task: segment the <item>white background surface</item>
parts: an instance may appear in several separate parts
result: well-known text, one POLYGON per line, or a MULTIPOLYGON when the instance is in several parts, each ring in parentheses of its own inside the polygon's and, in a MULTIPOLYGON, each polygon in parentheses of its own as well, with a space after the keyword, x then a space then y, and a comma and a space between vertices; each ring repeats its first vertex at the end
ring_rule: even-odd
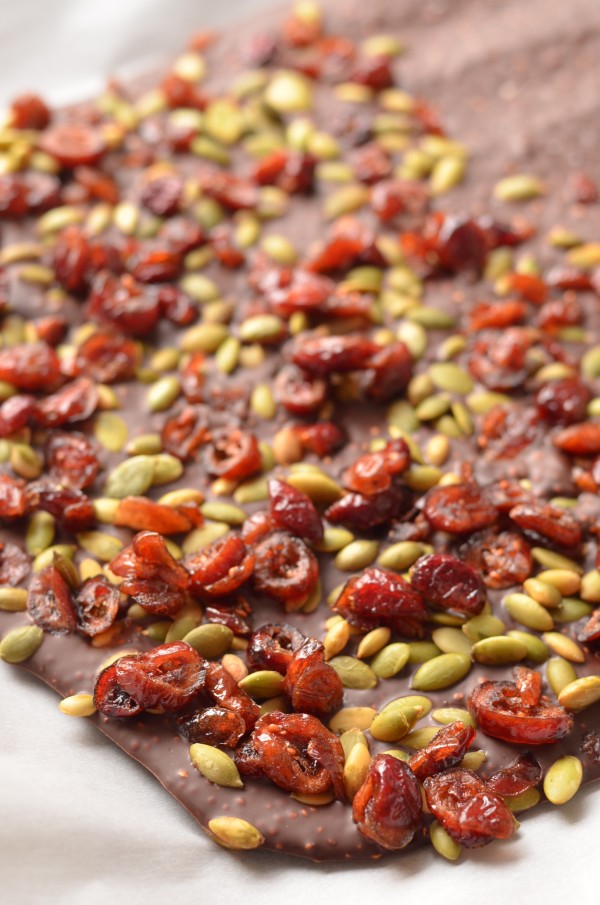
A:
MULTIPOLYGON (((390 858, 373 865, 321 865, 259 852, 236 856, 209 843, 189 815, 142 769, 84 721, 71 720, 58 712, 56 695, 29 676, 0 663, 0 902, 10 905, 96 905, 121 902, 130 905, 176 902, 187 905, 303 903, 331 900, 348 903, 403 903, 435 905, 524 903, 538 905, 560 902, 590 905, 600 900, 598 876, 600 805, 598 790, 586 790, 564 809, 545 809, 525 819, 516 839, 465 855, 458 864, 447 864, 429 850, 390 858)), ((19 91, 37 89, 55 102, 85 95, 102 86, 104 76, 133 61, 140 66, 176 55, 190 32, 239 16, 246 10, 268 5, 264 0, 222 0, 220 5, 209 0, 11 0, 0 0, 0 105, 19 91)))

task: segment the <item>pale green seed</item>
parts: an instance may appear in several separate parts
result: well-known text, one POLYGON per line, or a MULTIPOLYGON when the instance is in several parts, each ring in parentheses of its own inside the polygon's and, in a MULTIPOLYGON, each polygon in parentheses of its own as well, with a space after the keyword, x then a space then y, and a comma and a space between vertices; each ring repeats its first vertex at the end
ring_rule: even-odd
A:
POLYGON ((586 270, 594 268, 600 264, 600 242, 589 242, 577 246, 569 251, 567 255, 568 263, 575 267, 586 270))
POLYGON ((219 98, 208 104, 204 112, 203 123, 203 128, 208 135, 225 145, 235 144, 241 137, 244 127, 241 111, 237 104, 225 98, 219 98))
POLYGON ((414 323, 418 323, 426 329, 450 329, 455 326, 456 319, 454 315, 437 308, 421 305, 407 311, 406 316, 408 320, 414 323))
POLYGON ((555 623, 562 624, 577 621, 591 614, 593 610, 591 605, 578 598, 563 597, 561 606, 552 612, 555 623))
POLYGON ((143 496, 148 489, 152 486, 155 468, 153 458, 149 456, 141 455, 129 458, 120 463, 109 473, 104 489, 105 496, 113 498, 123 498, 127 496, 143 496))
POLYGON ((428 715, 432 708, 432 703, 428 697, 420 695, 407 695, 392 700, 382 708, 381 713, 385 713, 391 710, 401 709, 409 719, 414 720, 414 724, 420 719, 428 715))
POLYGON ((383 742, 396 742, 408 734, 410 730, 409 723, 406 716, 400 709, 378 714, 374 718, 370 727, 370 732, 373 738, 383 742))
POLYGON ((379 542, 372 540, 364 540, 363 539, 353 541, 339 551, 335 558, 335 566, 342 571, 358 571, 365 568, 373 563, 379 550, 379 542))
POLYGON ((554 586, 535 577, 529 577, 523 584, 523 588, 528 595, 547 608, 554 608, 559 606, 562 601, 562 596, 559 590, 554 586))
POLYGON ((303 471, 290 474, 286 477, 287 483, 306 494, 314 503, 332 503, 341 497, 342 493, 341 487, 330 477, 324 473, 319 471, 314 472, 308 471, 303 471))
POLYGON ((515 663, 525 658, 527 654, 526 644, 517 638, 506 636, 497 636, 480 640, 473 645, 472 652, 473 659, 477 662, 489 665, 502 665, 515 663))
POLYGON ((591 379, 600 376, 600 344, 587 350, 581 360, 580 368, 582 376, 591 379))
POLYGON ((259 670, 249 674, 238 682, 240 687, 249 695, 254 698, 261 699, 267 699, 275 696, 281 694, 283 687, 283 676, 278 672, 271 670, 259 670))
POLYGON ((243 788, 243 783, 233 759, 225 752, 213 746, 199 743, 191 744, 189 751, 190 758, 195 768, 208 780, 218 785, 233 788, 243 788))
POLYGON ((421 358, 426 350, 428 342, 427 333, 424 327, 417 323, 413 323, 409 321, 405 321, 398 327, 397 334, 397 338, 403 342, 408 348, 413 358, 417 360, 421 358))
POLYGON ((467 404, 472 411, 476 414, 484 415, 493 408, 499 405, 505 405, 510 403, 510 397, 502 393, 490 391, 472 392, 467 398, 467 404))
POLYGON ((323 209, 325 216, 329 219, 337 218, 347 214, 353 213, 363 207, 369 201, 369 191, 367 187, 359 184, 344 185, 329 195, 324 202, 323 209))
POLYGON ((54 565, 56 555, 57 556, 73 560, 77 547, 72 544, 56 544, 46 548, 34 558, 33 565, 33 571, 37 573, 41 571, 48 566, 54 565))
POLYGON ((600 676, 596 675, 590 675, 574 680, 567 685, 559 692, 558 697, 559 703, 570 710, 577 711, 581 710, 595 703, 600 700, 600 676))
POLYGON ((0 659, 10 663, 18 663, 23 662, 33 656, 41 645, 44 639, 44 634, 41 628, 35 625, 26 625, 14 629, 7 634, 0 643, 0 659))
POLYGON ((215 354, 215 363, 219 371, 226 374, 232 373, 238 366, 240 351, 240 340, 230 335, 220 346, 215 354))
POLYGON ((264 92, 264 100, 272 108, 280 114, 296 113, 309 111, 312 107, 313 102, 311 85, 308 79, 293 70, 281 70, 272 77, 264 92))
POLYGON ((377 712, 373 707, 345 707, 340 710, 333 716, 329 722, 329 729, 335 733, 340 734, 354 729, 364 731, 368 730, 377 712))
POLYGON ((504 178, 495 184, 493 193, 495 198, 501 201, 507 202, 531 200, 545 194, 545 186, 537 177, 526 174, 516 174, 504 178))
POLYGON ((26 589, 22 588, 8 587, 0 587, 0 611, 17 612, 26 610, 28 593, 26 589))
POLYGON ((199 620, 192 616, 182 616, 174 621, 170 626, 165 637, 165 642, 177 641, 182 640, 192 630, 197 627, 199 620))
POLYGON ((403 475, 406 484, 412 489, 420 492, 424 492, 437 485, 442 477, 442 471, 438 468, 432 465, 412 465, 403 475))
POLYGON ((219 659, 230 649, 233 638, 233 631, 228 627, 219 623, 206 623, 193 629, 182 639, 196 650, 200 655, 208 659, 219 659))
POLYGON ((583 601, 590 603, 600 603, 600 570, 594 569, 582 575, 581 581, 580 594, 583 601))
POLYGON ((124 447, 128 439, 128 428, 124 419, 116 413, 108 411, 102 411, 97 414, 94 425, 94 434, 99 443, 106 449, 112 452, 120 452, 124 447))
POLYGON ((160 485, 178 480, 183 475, 183 463, 176 457, 166 453, 161 453, 151 457, 151 461, 153 468, 152 486, 160 485))
POLYGON ((459 843, 452 839, 443 827, 438 821, 434 821, 429 828, 429 837, 432 845, 436 852, 447 860, 452 861, 456 861, 460 856, 462 849, 459 843))
POLYGON ((438 362, 431 365, 428 372, 433 382, 438 389, 444 390, 460 394, 466 394, 471 392, 473 388, 473 381, 469 374, 462 368, 453 362, 438 362))
POLYGON ((298 253, 293 243, 287 237, 277 234, 271 234, 264 237, 261 243, 261 247, 266 254, 275 262, 282 265, 293 266, 296 262, 298 257, 298 253))
POLYGON ((75 717, 87 717, 96 712, 96 709, 92 695, 83 693, 78 693, 67 697, 61 700, 58 705, 61 712, 67 715, 75 717))
POLYGON ((234 505, 218 501, 211 501, 203 504, 200 509, 205 518, 212 521, 221 522, 231 525, 239 526, 246 520, 246 514, 244 510, 234 505))
POLYGON ((25 261, 39 260, 42 256, 44 252, 44 246, 36 243, 20 242, 4 246, 0 251, 0 266, 4 266, 25 261))
POLYGON ((584 652, 575 640, 566 635, 556 632, 549 631, 542 634, 543 640, 554 653, 568 661, 576 663, 584 663, 586 658, 584 652))
POLYGON ((486 751, 477 749, 466 752, 460 764, 466 769, 476 771, 485 763, 487 756, 486 751))
POLYGON ((507 633, 508 637, 515 638, 524 643, 527 650, 526 659, 538 664, 545 662, 550 657, 550 649, 537 636, 527 632, 516 630, 512 630, 507 633))
POLYGON ((142 634, 151 640, 156 643, 163 643, 165 639, 171 624, 168 620, 162 620, 153 623, 143 630, 142 634))
POLYGON ((36 556, 50 546, 54 540, 55 532, 55 520, 51 514, 41 510, 33 513, 30 519, 27 527, 25 541, 27 551, 31 556, 36 556))
POLYGON ((39 453, 30 446, 24 443, 12 443, 10 450, 10 464, 14 472, 18 475, 28 480, 36 479, 41 475, 43 468, 43 460, 39 453))
POLYGON ((576 681, 577 677, 577 673, 571 663, 567 660, 560 656, 555 656, 549 660, 546 667, 548 682, 554 694, 558 697, 563 690, 570 684, 576 681))
POLYGON ((504 798, 505 803, 511 812, 518 813, 528 810, 536 806, 539 802, 541 798, 540 792, 535 788, 530 788, 515 796, 504 798))
POLYGON ((534 599, 525 594, 516 592, 506 596, 503 601, 503 605, 514 620, 528 628, 537 631, 548 631, 552 630, 554 623, 553 619, 549 612, 534 599))
POLYGON ((250 850, 260 847, 265 841, 263 836, 258 829, 248 822, 240 818, 228 816, 222 816, 210 820, 207 825, 210 833, 217 843, 226 848, 234 850, 250 850))
POLYGON ((581 761, 576 756, 568 755, 555 761, 547 771, 543 783, 543 787, 547 800, 556 805, 561 805, 572 799, 580 787, 583 777, 583 769, 581 761))
POLYGON ((455 358, 466 349, 468 343, 467 338, 459 334, 455 334, 446 338, 440 345, 438 354, 443 361, 449 361, 455 358))
POLYGON ((438 656, 441 652, 433 642, 427 641, 409 642, 409 662, 413 664, 418 664, 426 662, 431 659, 438 656))
POLYGON ((185 555, 189 555, 200 550, 229 533, 230 527, 228 524, 219 522, 208 522, 201 527, 195 529, 187 535, 183 543, 182 548, 185 555))
POLYGON ((399 400, 388 409, 387 417, 389 428, 396 428, 405 433, 409 434, 415 431, 419 428, 420 424, 413 407, 405 400, 399 400))
POLYGON ((456 683, 466 676, 471 667, 471 658, 463 654, 455 653, 443 653, 438 656, 425 662, 419 667, 413 676, 411 685, 415 690, 424 691, 432 691, 444 689, 456 683))
POLYGON ((41 236, 46 236, 52 233, 62 230, 68 226, 80 223, 83 218, 83 212, 76 208, 71 206, 63 206, 53 208, 40 216, 37 220, 36 228, 41 236))
POLYGON ((445 395, 430 395, 416 406, 416 414, 420 421, 432 421, 442 416, 449 410, 450 404, 450 399, 445 395))
POLYGON ((472 646, 471 642, 465 634, 458 628, 446 627, 434 629, 431 636, 434 643, 442 653, 456 653, 471 657, 471 650, 472 646))
POLYGON ((237 487, 232 496, 236 502, 242 504, 264 501, 268 499, 268 482, 266 477, 259 477, 254 480, 245 482, 237 487))
POLYGON ((181 391, 181 385, 179 377, 175 375, 165 375, 157 380, 149 389, 146 398, 146 403, 147 407, 150 412, 161 412, 170 408, 180 395, 181 391))
POLYGON ((333 553, 340 551, 354 540, 354 535, 347 529, 335 526, 327 526, 324 531, 323 538, 315 547, 321 552, 333 553))
POLYGON ((162 452, 162 441, 159 433, 149 433, 137 436, 127 443, 126 450, 127 454, 131 456, 144 455, 153 455, 162 452))
POLYGON ((389 642, 391 635, 391 630, 384 626, 379 626, 369 632, 361 639, 357 648, 356 655, 359 659, 363 659, 374 656, 380 652, 389 642))
POLYGON ((448 155, 441 158, 435 163, 431 173, 429 186, 430 192, 433 196, 438 196, 444 194, 461 183, 463 181, 466 169, 466 162, 462 157, 454 155, 448 155))
POLYGON ((582 566, 575 561, 554 551, 539 547, 532 547, 531 552, 534 560, 545 569, 550 570, 569 570, 580 574, 584 571, 582 566))
POLYGON ((475 723, 471 715, 468 710, 462 708, 450 707, 438 708, 431 713, 431 717, 437 722, 444 725, 448 725, 456 721, 460 721, 466 725, 475 727, 475 723))
POLYGON ((418 750, 428 746, 434 737, 440 730, 438 726, 426 726, 412 730, 403 739, 403 746, 418 750))
POLYGON ((375 674, 382 679, 390 678, 398 674, 408 662, 410 654, 410 649, 408 644, 401 642, 395 642, 384 647, 372 658, 370 665, 375 674))
POLYGON ((403 572, 410 568, 425 552, 424 548, 422 544, 414 541, 401 541, 386 548, 379 556, 377 560, 377 564, 384 568, 392 569, 399 572, 403 572))
POLYGON ((378 683, 378 677, 368 664, 357 658, 345 655, 341 655, 330 659, 329 664, 337 673, 345 688, 365 690, 375 687, 378 683))
POLYGON ((118 509, 120 504, 120 500, 99 497, 99 498, 94 499, 92 503, 96 520, 104 524, 115 524, 118 509))
POLYGON ((220 294, 219 288, 215 282, 203 274, 197 273, 185 275, 180 282, 181 288, 195 301, 202 304, 219 298, 220 294))
POLYGON ((103 562, 109 562, 116 557, 123 547, 123 543, 118 537, 99 531, 88 531, 77 534, 77 539, 79 546, 95 558, 103 562))
POLYGON ((436 434, 428 440, 424 451, 426 460, 433 466, 438 467, 444 464, 447 460, 449 456, 451 448, 449 438, 443 434, 436 434))

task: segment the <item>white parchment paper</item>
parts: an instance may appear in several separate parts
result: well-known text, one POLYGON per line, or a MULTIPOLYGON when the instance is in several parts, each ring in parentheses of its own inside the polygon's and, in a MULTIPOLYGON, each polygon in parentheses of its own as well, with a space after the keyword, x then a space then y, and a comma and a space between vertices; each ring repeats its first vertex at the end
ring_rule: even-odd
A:
MULTIPOLYGON (((468 854, 455 865, 443 861, 429 850, 392 857, 370 865, 320 865, 262 852, 239 855, 217 848, 152 777, 83 720, 68 719, 57 710, 57 697, 36 679, 0 663, 0 901, 6 905, 94 905, 168 903, 187 905, 270 905, 305 905, 324 901, 424 905, 502 905, 506 903, 596 905, 600 899, 598 876, 600 809, 597 789, 587 789, 563 809, 545 807, 528 818, 515 839, 468 854)), ((44 0, 0 0, 0 106, 21 90, 38 90, 56 103, 83 97, 102 87, 108 74, 142 68, 175 55, 193 30, 226 23, 254 9, 268 7, 269 0, 44 0)))

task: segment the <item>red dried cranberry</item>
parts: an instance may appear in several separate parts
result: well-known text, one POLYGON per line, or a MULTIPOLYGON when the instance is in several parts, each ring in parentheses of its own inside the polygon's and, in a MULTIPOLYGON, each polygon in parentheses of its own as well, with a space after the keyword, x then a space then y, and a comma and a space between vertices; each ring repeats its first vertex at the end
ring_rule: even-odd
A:
POLYGON ((474 848, 483 846, 495 839, 509 838, 516 830, 516 823, 511 813, 500 797, 487 789, 483 781, 473 772, 463 768, 454 768, 427 778, 424 782, 424 786, 428 807, 454 841, 467 848, 474 848))
POLYGON ((488 450, 493 458, 513 458, 530 445, 540 436, 542 426, 539 412, 532 408, 526 408, 516 404, 495 406, 483 416, 482 431, 478 438, 478 445, 482 448, 488 450))
POLYGON ((140 360, 140 353, 137 344, 130 339, 119 334, 102 330, 98 330, 78 347, 75 359, 75 366, 77 374, 85 374, 95 381, 105 383, 112 383, 127 380, 133 377, 140 360))
POLYGON ((406 345, 400 341, 396 341, 378 349, 369 360, 363 383, 365 393, 367 397, 378 402, 387 401, 403 393, 412 376, 412 357, 406 345))
POLYGON ((182 391, 187 401, 191 403, 199 403, 203 401, 204 395, 205 371, 206 361, 203 353, 198 352, 192 354, 181 370, 180 374, 182 391))
POLYGON ((255 589, 285 604, 287 610, 296 609, 303 604, 316 585, 319 573, 317 560, 312 552, 300 538, 292 536, 282 531, 275 531, 255 546, 255 565, 253 578, 255 589))
POLYGON ((340 428, 330 421, 322 421, 309 425, 298 425, 294 427, 294 432, 299 439, 303 448, 322 458, 329 456, 343 445, 344 441, 344 435, 340 428))
POLYGON ((110 176, 99 169, 86 166, 79 166, 74 171, 73 175, 76 183, 84 187, 87 191, 90 197, 109 204, 114 205, 120 200, 119 189, 115 181, 110 176))
POLYGON ((407 444, 401 437, 388 442, 384 449, 371 453, 367 453, 357 459, 344 474, 344 483, 347 488, 363 495, 371 495, 386 490, 391 484, 394 477, 402 473, 410 464, 410 454, 407 444))
POLYGON ((231 211, 248 210, 255 208, 260 198, 256 186, 237 177, 233 173, 218 169, 206 167, 197 174, 198 181, 205 195, 214 199, 231 211))
POLYGON ((419 182, 407 180, 391 179, 379 182, 372 189, 370 199, 371 206, 374 212, 383 223, 387 223, 395 219, 399 214, 418 215, 422 214, 426 211, 429 201, 429 197, 427 191, 419 182))
POLYGON ((542 770, 540 764, 531 752, 526 751, 521 754, 509 765, 499 770, 486 780, 486 785, 489 790, 504 798, 518 795, 526 791, 539 783, 542 777, 542 770))
POLYGON ((535 704, 527 703, 527 698, 514 682, 503 681, 499 682, 484 681, 471 692, 468 701, 469 711, 476 720, 482 731, 493 737, 517 744, 530 745, 547 744, 558 741, 568 735, 573 727, 573 718, 563 707, 542 701, 535 704))
POLYGON ((11 383, 16 389, 28 392, 44 391, 48 392, 56 386, 60 379, 60 361, 55 351, 48 344, 41 342, 10 346, 0 350, 0 379, 11 383))
POLYGON ((480 332, 473 343, 469 360, 469 367, 473 376, 491 390, 502 392, 510 392, 522 386, 528 376, 527 361, 526 354, 532 343, 532 337, 527 328, 513 327, 503 331, 488 330, 480 332))
POLYGON ((206 451, 205 458, 206 468, 210 475, 233 480, 241 480, 261 470, 261 457, 258 443, 254 434, 237 429, 230 431, 221 431, 213 434, 212 442, 206 451))
POLYGON ((99 398, 96 384, 87 377, 80 377, 57 392, 43 399, 37 406, 36 419, 43 427, 56 427, 85 420, 93 414, 97 407, 99 398))
POLYGON ((323 380, 306 375, 293 366, 284 367, 279 373, 275 382, 276 398, 286 410, 295 415, 302 417, 310 416, 318 411, 325 402, 327 394, 327 386, 323 380))
POLYGON ((570 548, 578 546, 582 539, 582 529, 578 522, 566 511, 539 501, 534 500, 530 502, 518 504, 509 511, 509 516, 522 530, 534 532, 561 546, 570 548))
POLYGON ((285 676, 293 654, 304 642, 305 636, 294 626, 283 623, 281 624, 265 624, 255 631, 250 636, 246 653, 246 659, 251 670, 274 670, 285 676))
POLYGON ((0 542, 0 583, 3 585, 17 586, 29 575, 31 568, 31 556, 15 544, 0 542))
POLYGON ((422 825, 422 804, 419 784, 415 776, 407 764, 389 754, 383 753, 377 755, 372 759, 364 782, 354 797, 352 805, 353 818, 362 834, 384 848, 394 850, 406 848, 422 825))
POLYGON ((70 168, 82 165, 93 165, 99 162, 106 150, 106 144, 101 132, 83 124, 69 123, 62 123, 46 130, 39 138, 39 145, 42 150, 53 157, 62 165, 70 168))
POLYGON ((37 403, 35 397, 25 394, 19 394, 8 399, 0 405, 0 437, 7 437, 15 433, 28 425, 37 412, 37 403))
POLYGON ((0 218, 10 217, 11 218, 17 218, 25 216, 28 212, 29 206, 26 186, 22 179, 13 174, 0 175, 0 218))
POLYGON ((142 531, 146 530, 156 532, 166 536, 171 534, 186 533, 192 529, 193 523, 184 509, 157 503, 145 497, 130 496, 120 500, 115 511, 113 523, 117 526, 127 527, 137 531, 142 531))
POLYGON ((145 336, 154 329, 159 319, 160 311, 157 297, 149 294, 148 290, 138 284, 132 276, 128 274, 118 277, 106 271, 102 271, 94 278, 88 300, 87 311, 92 320, 113 326, 130 336, 145 336))
POLYGON ((241 594, 232 600, 228 598, 221 598, 210 602, 204 609, 204 617, 206 622, 224 625, 230 629, 236 637, 249 637, 252 631, 251 624, 253 612, 251 605, 241 594))
POLYGON ((473 333, 483 330, 504 328, 517 325, 523 322, 527 316, 527 306, 524 302, 517 300, 495 300, 491 302, 480 302, 473 307, 469 314, 469 331, 473 333))
POLYGON ((497 520, 497 514, 495 509, 488 500, 479 486, 472 483, 460 484, 434 487, 426 494, 423 512, 426 518, 433 529, 437 531, 444 531, 454 534, 465 534, 480 530, 489 526, 497 520))
POLYGON ((442 553, 423 556, 416 562, 411 571, 411 586, 421 593, 433 605, 441 608, 471 615, 476 615, 481 612, 485 603, 485 593, 483 583, 477 572, 470 566, 451 555, 442 553))
POLYGON ((45 453, 46 462, 50 477, 56 482, 79 489, 84 489, 93 484, 100 467, 96 448, 86 436, 73 432, 65 433, 58 431, 52 431, 47 442, 45 453))
POLYGON ((208 707, 189 716, 179 717, 177 723, 180 733, 191 743, 201 743, 232 748, 236 746, 246 731, 244 721, 239 714, 221 707, 208 707))
POLYGON ((371 142, 351 152, 349 161, 351 165, 356 179, 368 185, 374 185, 390 175, 392 168, 389 156, 379 143, 371 142))
POLYGON ((67 634, 73 632, 77 625, 77 616, 69 587, 56 565, 50 565, 35 574, 30 584, 27 603, 27 607, 29 614, 33 620, 44 632, 58 635, 67 634))
POLYGON ((46 128, 49 124, 51 116, 50 110, 42 98, 34 94, 23 94, 13 100, 10 107, 10 122, 13 127, 17 129, 24 129, 41 130, 46 128))
POLYGON ((21 517, 27 512, 28 506, 25 490, 25 483, 19 479, 12 478, 5 474, 0 474, 0 518, 8 519, 21 517))
POLYGON ((252 738, 264 774, 276 784, 288 792, 300 794, 317 794, 327 792, 333 789, 337 797, 343 797, 343 776, 344 754, 339 738, 323 726, 319 719, 307 714, 284 714, 280 712, 273 712, 263 716, 257 721, 252 738))
POLYGON ((162 175, 148 180, 142 189, 140 200, 143 206, 159 217, 169 217, 177 213, 183 190, 183 181, 179 176, 173 173, 162 175))
POLYGON ((551 381, 545 384, 537 391, 535 399, 537 408, 544 420, 551 424, 566 425, 571 425, 585 420, 587 416, 587 408, 592 396, 591 392, 584 382, 578 377, 569 377, 551 381))
POLYGON ((210 662, 207 667, 205 690, 215 703, 237 714, 244 720, 245 732, 250 731, 255 724, 260 712, 260 708, 237 683, 233 677, 220 663, 210 662))
POLYGON ((491 531, 473 535, 459 550, 462 559, 480 573, 486 587, 493 589, 506 589, 523 583, 532 572, 532 558, 530 548, 526 540, 516 533, 491 531))
POLYGON ((78 294, 85 291, 87 283, 87 274, 90 258, 90 249, 89 242, 84 235, 81 229, 75 226, 70 226, 61 232, 57 238, 53 250, 53 264, 57 280, 69 293, 78 294))
POLYGON ((340 524, 352 531, 366 531, 384 524, 405 514, 412 504, 412 496, 408 488, 391 485, 387 490, 368 496, 356 493, 349 493, 328 507, 325 513, 325 518, 333 524, 340 524))
POLYGON ((593 422, 582 422, 584 423, 568 426, 553 437, 554 445, 564 452, 570 455, 583 456, 597 456, 600 452, 600 424, 593 422))
MULTIPOLYGON (((105 716, 116 718, 134 717, 143 711, 143 707, 119 685, 117 678, 117 661, 101 671, 97 678, 94 690, 93 699, 97 710, 105 716)), ((135 660, 137 656, 127 656, 120 658, 121 662, 125 660, 135 660)))
POLYGON ((255 167, 253 177, 258 185, 276 185, 288 194, 306 194, 312 192, 316 160, 312 155, 303 152, 287 149, 277 149, 261 159, 255 167))
POLYGON ((184 255, 193 250, 200 247, 206 243, 206 237, 200 226, 193 220, 188 217, 178 216, 171 218, 161 225, 158 236, 162 244, 171 251, 180 255, 184 255))
POLYGON ((174 281, 178 278, 182 262, 179 254, 159 246, 154 243, 144 243, 127 259, 127 269, 137 281, 143 284, 150 284, 174 281))
POLYGON ((522 298, 534 304, 540 305, 546 300, 548 293, 548 287, 545 281, 541 277, 531 274, 513 272, 506 274, 503 278, 503 282, 506 289, 509 293, 514 292, 522 298))
POLYGON ((108 629, 114 622, 118 614, 120 595, 118 588, 110 583, 104 576, 100 575, 86 580, 77 591, 74 602, 77 614, 77 627, 80 632, 89 637, 93 637, 108 629))
POLYGON ((430 742, 411 757, 409 761, 409 766, 421 782, 427 777, 448 769, 458 764, 471 745, 475 737, 475 730, 458 720, 439 730, 430 742))
POLYGON ((319 515, 313 503, 307 495, 288 484, 276 478, 271 478, 268 482, 268 489, 270 504, 270 513, 273 525, 277 528, 287 531, 313 543, 319 543, 323 537, 323 526, 319 515))
POLYGON ((381 348, 367 338, 355 335, 339 336, 325 336, 307 337, 297 342, 292 352, 292 362, 310 374, 319 377, 323 377, 333 372, 346 372, 364 368, 375 353, 381 348))
POLYGON ((334 606, 334 610, 345 618, 348 622, 364 631, 368 631, 379 626, 386 626, 401 634, 411 637, 418 637, 422 632, 422 623, 429 617, 421 594, 400 576, 388 570, 377 568, 371 568, 348 580, 334 606))
POLYGON ((390 57, 382 55, 370 55, 364 57, 357 61, 350 75, 350 80, 369 87, 377 91, 392 87, 394 83, 390 57))
POLYGON ((182 290, 175 286, 166 285, 158 288, 157 295, 161 315, 177 326, 187 326, 193 323, 198 317, 198 308, 196 303, 182 290))
POLYGON ((90 499, 78 489, 65 487, 58 484, 54 485, 43 480, 28 484, 27 489, 27 498, 30 507, 43 510, 49 512, 65 530, 73 532, 83 531, 91 527, 95 521, 95 513, 93 505, 90 499))
POLYGON ((202 408, 187 406, 177 414, 165 420, 161 433, 161 437, 164 451, 184 461, 193 458, 199 449, 206 444, 210 435, 206 413, 202 408))
POLYGON ((122 657, 116 663, 116 677, 118 684, 144 708, 158 708, 168 712, 180 710, 203 688, 206 675, 206 663, 190 645, 183 641, 173 641, 159 645, 147 653, 134 657, 122 657))
POLYGON ((283 690, 290 698, 293 710, 323 717, 340 707, 343 701, 343 688, 340 678, 334 669, 324 661, 324 647, 322 643, 312 638, 307 638, 291 657, 283 685, 283 690))
POLYGON ((254 565, 254 555, 248 551, 242 539, 233 533, 213 542, 198 552, 187 557, 185 565, 190 575, 189 590, 201 596, 218 597, 225 596, 234 592, 251 576, 254 565))

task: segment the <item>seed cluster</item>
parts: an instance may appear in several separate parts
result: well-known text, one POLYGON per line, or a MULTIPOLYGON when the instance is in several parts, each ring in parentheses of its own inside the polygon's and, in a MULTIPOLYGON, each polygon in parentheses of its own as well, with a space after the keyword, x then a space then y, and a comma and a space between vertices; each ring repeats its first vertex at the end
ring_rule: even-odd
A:
MULTIPOLYGON (((155 89, 143 93, 113 83, 103 97, 70 111, 53 111, 36 95, 16 99, 0 132, 0 305, 0 515, 5 525, 0 548, 1 659, 41 670, 47 650, 64 636, 77 636, 97 677, 89 688, 75 690, 67 674, 61 710, 67 715, 168 723, 188 742, 194 778, 237 796, 248 787, 283 790, 308 810, 344 801, 366 856, 427 839, 443 858, 513 835, 517 813, 542 800, 562 805, 600 772, 597 704, 600 700, 600 580, 595 499, 600 487, 600 351, 594 314, 600 287, 600 247, 556 226, 547 239, 563 261, 547 272, 522 251, 535 229, 509 207, 545 197, 545 184, 532 174, 513 174, 498 180, 492 196, 507 204, 507 222, 449 212, 453 189, 468 177, 468 149, 446 134, 432 106, 396 85, 402 47, 392 35, 372 35, 359 43, 329 31, 318 5, 299 1, 274 36, 250 36, 243 51, 249 66, 217 89, 219 40, 198 34, 155 89), (495 765, 487 753, 499 740, 503 761, 495 765)), ((267 825, 227 813, 200 812, 199 819, 219 844, 243 850, 271 844, 267 825)), ((582 174, 574 181, 578 204, 597 204, 596 186, 582 174)))

